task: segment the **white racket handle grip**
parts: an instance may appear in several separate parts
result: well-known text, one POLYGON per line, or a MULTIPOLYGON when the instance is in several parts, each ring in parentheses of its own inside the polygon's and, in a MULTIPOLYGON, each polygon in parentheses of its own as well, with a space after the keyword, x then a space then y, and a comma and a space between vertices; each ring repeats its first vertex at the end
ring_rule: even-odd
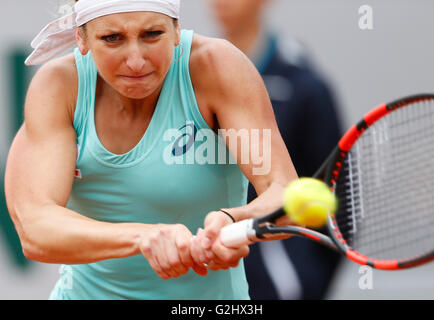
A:
POLYGON ((251 243, 252 239, 256 239, 256 233, 253 227, 253 219, 247 219, 227 226, 221 229, 220 234, 220 239, 223 244, 227 247, 234 248, 238 248, 244 245, 251 243))

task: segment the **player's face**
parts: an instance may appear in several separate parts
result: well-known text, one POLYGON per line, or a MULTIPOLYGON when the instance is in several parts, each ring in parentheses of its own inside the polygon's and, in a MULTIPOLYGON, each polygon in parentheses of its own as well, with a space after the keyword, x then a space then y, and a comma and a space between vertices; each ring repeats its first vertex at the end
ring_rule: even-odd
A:
POLYGON ((214 13, 222 27, 228 31, 230 31, 235 28, 242 26, 243 24, 251 22, 252 19, 256 19, 261 12, 267 0, 210 0, 214 13))
POLYGON ((100 75, 104 80, 123 96, 133 99, 144 99, 162 87, 173 58, 174 48, 179 44, 180 36, 180 28, 174 25, 172 18, 162 14, 150 12, 133 12, 108 15, 91 21, 86 26, 85 36, 78 40, 81 52, 91 50, 100 75))

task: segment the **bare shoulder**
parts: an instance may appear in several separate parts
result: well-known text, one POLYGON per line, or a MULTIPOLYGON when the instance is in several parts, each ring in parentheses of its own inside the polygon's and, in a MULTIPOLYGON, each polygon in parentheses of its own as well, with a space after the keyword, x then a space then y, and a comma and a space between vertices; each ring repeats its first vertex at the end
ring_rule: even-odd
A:
POLYGON ((190 60, 190 69, 193 74, 197 73, 200 75, 213 78, 215 82, 223 76, 223 80, 231 78, 232 74, 237 74, 240 70, 253 67, 249 59, 241 51, 228 41, 223 39, 207 37, 195 34, 193 41, 190 60))
POLYGON ((229 99, 233 99, 237 97, 242 98, 240 95, 244 96, 252 91, 262 91, 263 83, 261 76, 253 64, 245 54, 228 41, 223 39, 205 37, 200 35, 195 35, 193 41, 190 62, 190 74, 195 87, 196 94, 205 95, 207 99, 211 103, 210 108, 215 112, 216 105, 218 101, 224 103, 229 99))
POLYGON ((193 40, 191 54, 191 59, 200 59, 196 62, 200 62, 200 60, 212 58, 232 57, 236 57, 240 58, 245 55, 232 44, 228 41, 224 39, 208 37, 195 33, 193 40))
POLYGON ((78 88, 78 77, 73 53, 60 58, 54 59, 40 67, 34 76, 31 82, 27 93, 26 104, 26 115, 31 115, 35 112, 52 111, 54 110, 42 110, 45 108, 59 108, 57 112, 64 112, 72 120, 74 114, 78 88))

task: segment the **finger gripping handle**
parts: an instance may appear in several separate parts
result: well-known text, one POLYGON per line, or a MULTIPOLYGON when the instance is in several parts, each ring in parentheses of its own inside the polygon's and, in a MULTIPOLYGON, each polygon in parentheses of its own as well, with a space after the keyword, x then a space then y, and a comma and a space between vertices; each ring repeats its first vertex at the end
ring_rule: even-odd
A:
POLYGON ((247 220, 243 220, 239 222, 229 225, 220 230, 220 239, 223 244, 227 247, 234 248, 238 248, 244 245, 251 243, 251 239, 255 237, 256 232, 253 228, 253 219, 249 219, 247 220))

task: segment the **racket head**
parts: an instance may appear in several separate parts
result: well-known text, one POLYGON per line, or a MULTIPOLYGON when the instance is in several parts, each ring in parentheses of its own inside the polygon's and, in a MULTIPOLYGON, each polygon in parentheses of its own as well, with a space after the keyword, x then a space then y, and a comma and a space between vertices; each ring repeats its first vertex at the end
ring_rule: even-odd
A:
POLYGON ((389 270, 402 269, 416 266, 434 260, 434 224, 434 95, 425 94, 412 96, 379 106, 367 114, 358 124, 354 126, 343 136, 335 150, 316 176, 322 178, 336 194, 339 200, 338 210, 330 215, 327 226, 329 233, 339 250, 354 262, 380 269, 389 270))

